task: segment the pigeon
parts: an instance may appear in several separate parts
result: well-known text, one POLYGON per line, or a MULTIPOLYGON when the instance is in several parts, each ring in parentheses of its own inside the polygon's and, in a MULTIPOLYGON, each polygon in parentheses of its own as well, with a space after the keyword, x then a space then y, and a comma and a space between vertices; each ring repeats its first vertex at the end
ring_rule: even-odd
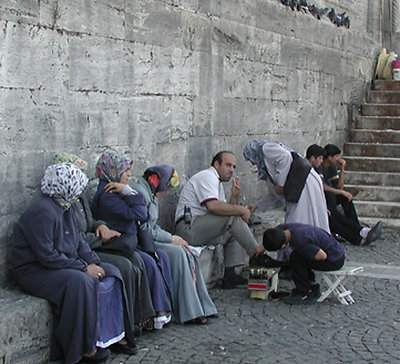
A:
POLYGON ((309 7, 309 6, 306 0, 300 0, 298 3, 297 7, 298 11, 302 11, 301 10, 305 12, 306 14, 307 12, 307 11, 309 7))
POLYGON ((294 9, 297 8, 297 6, 298 0, 290 0, 289 6, 290 6, 292 10, 296 10, 294 9))
POLYGON ((347 17, 345 17, 344 21, 344 25, 348 30, 350 27, 350 19, 347 15, 347 17))
POLYGON ((335 12, 334 8, 331 8, 331 10, 328 15, 328 18, 334 23, 335 23, 337 16, 335 12))

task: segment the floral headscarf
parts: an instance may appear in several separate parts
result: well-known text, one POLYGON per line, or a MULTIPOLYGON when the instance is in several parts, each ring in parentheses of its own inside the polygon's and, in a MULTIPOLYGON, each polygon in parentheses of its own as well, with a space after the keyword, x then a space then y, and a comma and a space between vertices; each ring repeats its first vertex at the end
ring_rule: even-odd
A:
POLYGON ((97 163, 96 168, 96 175, 99 179, 104 180, 108 182, 119 182, 123 173, 130 169, 132 165, 133 161, 130 160, 124 157, 122 153, 110 150, 107 150, 101 155, 97 163))
POLYGON ((144 173, 143 177, 149 184, 153 193, 169 191, 175 188, 179 185, 179 178, 177 173, 175 169, 168 165, 160 165, 158 166, 154 166, 147 169, 144 173))
POLYGON ((252 140, 246 144, 245 149, 244 147, 243 154, 245 159, 250 161, 255 164, 258 168, 258 178, 262 180, 267 180, 269 175, 265 164, 263 151, 262 148, 266 141, 264 140, 252 140))
POLYGON ((71 204, 82 192, 88 182, 88 178, 86 176, 76 165, 69 163, 60 163, 48 166, 41 181, 41 191, 54 199, 66 210, 70 209, 71 204))
POLYGON ((70 153, 63 152, 59 152, 54 155, 52 162, 52 164, 63 163, 70 163, 75 165, 79 167, 82 172, 86 173, 87 169, 88 169, 88 165, 87 161, 84 160, 74 154, 70 153))

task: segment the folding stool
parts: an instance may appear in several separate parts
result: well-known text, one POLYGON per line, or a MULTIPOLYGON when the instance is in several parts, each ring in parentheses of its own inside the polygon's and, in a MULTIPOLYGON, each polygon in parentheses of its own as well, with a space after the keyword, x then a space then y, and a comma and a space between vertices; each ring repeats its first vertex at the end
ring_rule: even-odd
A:
POLYGON ((351 296, 352 292, 345 288, 344 284, 349 277, 363 271, 364 268, 361 266, 356 267, 344 266, 342 269, 334 271, 318 271, 329 288, 325 291, 324 291, 317 301, 322 303, 330 294, 334 293, 339 302, 345 305, 352 304, 356 301, 351 296))

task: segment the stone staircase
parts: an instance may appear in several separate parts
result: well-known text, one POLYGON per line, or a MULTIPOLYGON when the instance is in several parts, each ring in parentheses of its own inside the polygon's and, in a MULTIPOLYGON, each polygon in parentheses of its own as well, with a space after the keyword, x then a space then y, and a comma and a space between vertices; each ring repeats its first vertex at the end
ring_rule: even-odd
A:
POLYGON ((400 227, 400 81, 374 80, 371 89, 368 93, 366 103, 361 106, 361 114, 355 117, 355 128, 350 131, 349 142, 345 143, 343 151, 347 162, 345 188, 355 195, 354 202, 361 221, 371 225, 382 219, 386 227, 399 231, 400 227))

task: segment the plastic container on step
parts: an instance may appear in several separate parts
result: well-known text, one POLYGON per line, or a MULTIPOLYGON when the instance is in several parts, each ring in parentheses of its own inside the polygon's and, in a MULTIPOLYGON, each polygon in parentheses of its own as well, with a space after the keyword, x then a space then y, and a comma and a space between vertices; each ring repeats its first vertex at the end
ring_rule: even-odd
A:
POLYGON ((400 81, 400 60, 393 60, 392 64, 393 72, 393 80, 400 81))

